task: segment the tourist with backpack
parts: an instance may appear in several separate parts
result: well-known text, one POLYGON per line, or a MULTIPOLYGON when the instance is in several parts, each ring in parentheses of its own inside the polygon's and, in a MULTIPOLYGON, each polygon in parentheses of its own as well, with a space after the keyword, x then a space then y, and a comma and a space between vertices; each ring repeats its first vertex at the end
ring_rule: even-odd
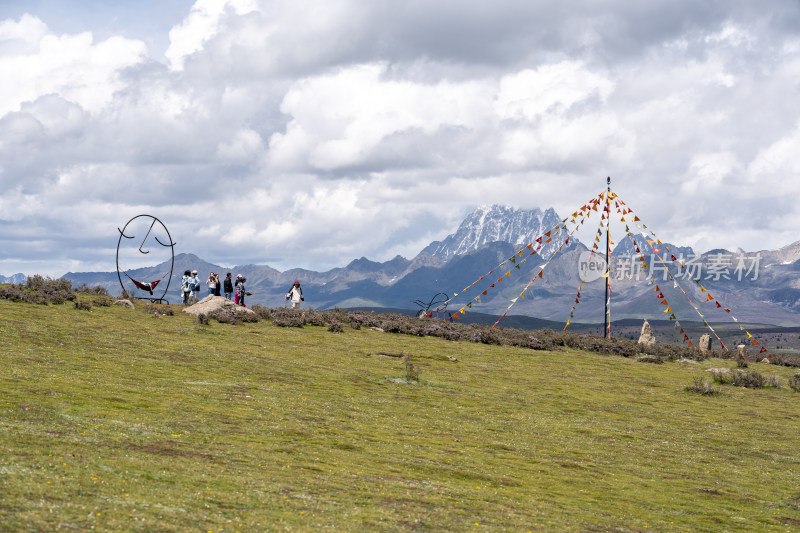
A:
POLYGON ((181 285, 181 290, 183 302, 184 305, 189 305, 193 287, 191 272, 188 270, 186 270, 182 278, 181 285))

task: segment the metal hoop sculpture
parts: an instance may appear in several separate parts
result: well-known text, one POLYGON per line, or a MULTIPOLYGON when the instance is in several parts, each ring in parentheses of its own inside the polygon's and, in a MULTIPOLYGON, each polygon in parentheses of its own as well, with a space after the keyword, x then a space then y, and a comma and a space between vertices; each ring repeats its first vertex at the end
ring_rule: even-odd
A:
POLYGON ((425 303, 425 301, 419 299, 411 302, 420 307, 420 309, 416 316, 421 319, 426 316, 432 318, 434 313, 439 313, 444 312, 447 307, 449 297, 447 293, 439 292, 434 295, 429 302, 425 303), (433 307, 434 311, 429 310, 433 307))
POLYGON ((129 225, 139 218, 143 217, 152 219, 150 226, 138 249, 141 254, 147 254, 150 252, 142 249, 154 226, 158 223, 163 229, 169 240, 169 244, 165 244, 154 235, 154 238, 159 245, 170 249, 171 255, 170 271, 166 277, 167 282, 163 292, 159 297, 144 297, 143 300, 148 300, 153 303, 169 303, 165 297, 168 291, 170 282, 172 278, 174 266, 174 247, 176 243, 173 242, 170 234, 163 222, 151 215, 142 214, 131 218, 121 230, 118 228, 120 235, 118 242, 116 253, 116 262, 118 278, 123 291, 127 291, 120 275, 123 274, 132 281, 136 288, 148 291, 153 296, 153 291, 163 278, 152 282, 143 283, 133 279, 128 275, 126 271, 120 269, 119 259, 120 251, 120 247, 123 237, 127 239, 135 239, 135 236, 130 236, 125 233, 129 225))

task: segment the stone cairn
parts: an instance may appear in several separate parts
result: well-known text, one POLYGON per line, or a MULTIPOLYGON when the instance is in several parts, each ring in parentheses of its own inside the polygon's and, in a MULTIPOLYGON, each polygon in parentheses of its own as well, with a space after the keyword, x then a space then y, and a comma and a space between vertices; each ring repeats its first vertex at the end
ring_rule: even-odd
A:
POLYGON ((647 346, 655 344, 655 338, 652 333, 650 325, 646 318, 644 320, 640 335, 638 342, 641 345, 647 346))
POLYGON ((704 354, 711 350, 711 339, 710 335, 706 333, 706 334, 701 335, 698 345, 700 352, 704 354))

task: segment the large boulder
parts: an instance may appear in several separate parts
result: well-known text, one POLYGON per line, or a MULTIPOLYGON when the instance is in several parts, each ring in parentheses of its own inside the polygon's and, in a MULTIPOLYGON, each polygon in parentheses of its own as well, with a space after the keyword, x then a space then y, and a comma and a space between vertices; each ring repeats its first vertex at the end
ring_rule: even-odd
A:
POLYGON ((220 296, 210 295, 190 306, 184 308, 182 312, 194 315, 198 315, 203 314, 208 315, 216 311, 225 310, 233 310, 238 313, 243 313, 255 314, 251 309, 237 305, 232 301, 220 296))
POLYGON ((652 333, 650 324, 645 318, 643 324, 641 331, 640 337, 638 341, 639 344, 647 346, 655 344, 655 338, 652 333))

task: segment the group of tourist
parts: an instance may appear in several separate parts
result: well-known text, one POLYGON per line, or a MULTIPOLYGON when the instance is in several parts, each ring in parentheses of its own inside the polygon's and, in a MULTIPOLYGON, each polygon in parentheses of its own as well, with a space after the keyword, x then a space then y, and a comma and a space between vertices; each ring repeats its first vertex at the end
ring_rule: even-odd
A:
MULTIPOLYGON (((230 272, 227 273, 225 278, 221 283, 219 274, 211 272, 205 283, 207 285, 208 295, 222 296, 223 288, 225 298, 233 300, 235 304, 245 307, 245 297, 253 294, 245 290, 246 278, 238 273, 235 282, 230 272)), ((185 270, 181 284, 181 291, 184 305, 191 305, 198 302, 201 284, 197 270, 185 270)), ((300 308, 300 302, 304 300, 300 283, 296 280, 286 296, 286 300, 292 302, 292 308, 300 308)))

